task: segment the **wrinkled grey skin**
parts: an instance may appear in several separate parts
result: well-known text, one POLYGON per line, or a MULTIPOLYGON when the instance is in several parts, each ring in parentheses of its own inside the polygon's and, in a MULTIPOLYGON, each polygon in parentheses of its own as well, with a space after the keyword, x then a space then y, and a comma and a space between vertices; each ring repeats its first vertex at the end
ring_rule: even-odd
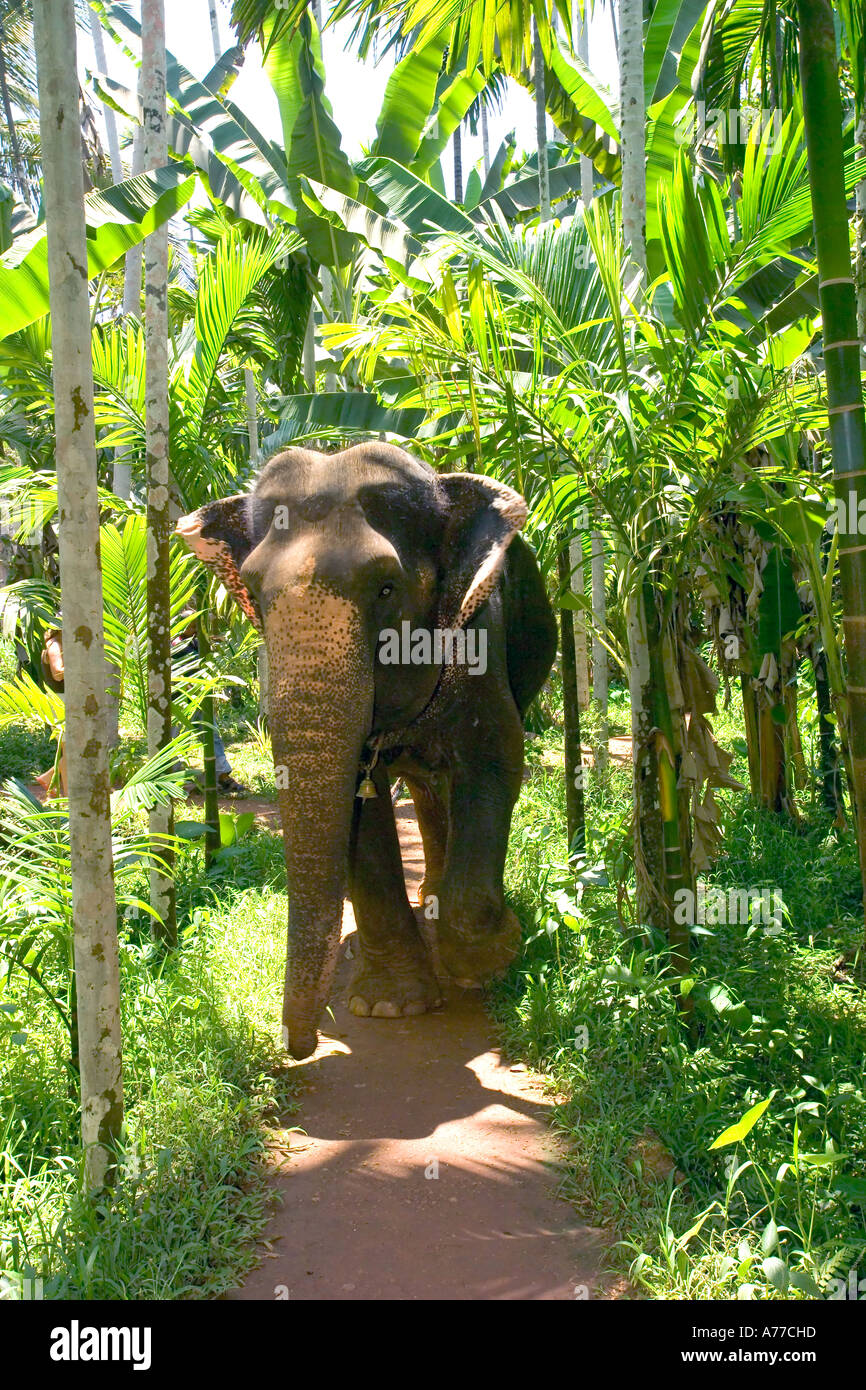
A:
POLYGON ((268 462, 250 495, 213 503, 177 524, 179 532, 203 562, 215 570, 265 636, 270 670, 270 724, 284 837, 290 907, 284 1021, 287 1046, 297 1059, 313 1053, 339 949, 343 899, 349 891, 362 949, 348 1004, 355 1014, 392 1017, 421 1013, 441 1003, 436 975, 406 895, 388 777, 403 774, 415 799, 425 850, 428 915, 436 918, 440 963, 461 985, 472 986, 504 970, 519 944, 518 924, 503 901, 502 877, 510 819, 523 769, 522 715, 550 669, 556 650, 556 626, 532 553, 516 533, 526 517, 525 503, 514 491, 478 474, 438 474, 396 447, 372 442, 330 456, 294 448, 268 462), (487 670, 473 676, 465 664, 383 665, 381 633, 408 620, 412 629, 485 629, 487 670), (369 762, 371 736, 386 736, 372 776, 378 795, 365 801, 356 796, 361 755, 369 762))

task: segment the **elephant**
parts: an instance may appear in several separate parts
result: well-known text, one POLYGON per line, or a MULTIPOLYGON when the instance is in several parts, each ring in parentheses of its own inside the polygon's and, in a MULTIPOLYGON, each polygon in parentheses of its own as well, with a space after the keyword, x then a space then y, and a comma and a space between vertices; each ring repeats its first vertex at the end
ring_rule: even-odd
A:
POLYGON ((518 533, 527 518, 527 504, 517 492, 485 475, 467 472, 440 473, 395 445, 370 441, 330 454, 294 446, 267 461, 249 493, 210 502, 177 523, 177 532, 203 563, 215 572, 265 639, 269 670, 269 719, 286 862, 289 909, 283 1036, 291 1056, 301 1060, 314 1052, 339 953, 343 904, 347 894, 353 905, 361 953, 347 1002, 354 1015, 387 1018, 417 1015, 442 1005, 439 979, 406 892, 389 779, 403 777, 415 803, 426 862, 422 896, 436 931, 441 972, 468 989, 504 972, 520 942, 519 923, 504 902, 503 875, 511 817, 524 773, 523 716, 548 675, 556 653, 557 626, 533 552, 518 533))

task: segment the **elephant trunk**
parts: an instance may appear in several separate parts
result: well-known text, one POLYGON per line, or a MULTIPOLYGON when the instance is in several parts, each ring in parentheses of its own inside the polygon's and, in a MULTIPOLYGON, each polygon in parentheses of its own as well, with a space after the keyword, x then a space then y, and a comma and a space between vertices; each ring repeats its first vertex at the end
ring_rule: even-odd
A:
POLYGON ((288 947, 283 1016, 284 1038, 290 1054, 301 1060, 316 1049, 318 1024, 328 999, 340 945, 343 904, 348 880, 348 854, 359 758, 371 728, 373 700, 373 665, 367 658, 358 609, 327 586, 310 581, 281 592, 265 614, 265 630, 271 679, 269 709, 277 788, 283 826, 289 903, 288 947))

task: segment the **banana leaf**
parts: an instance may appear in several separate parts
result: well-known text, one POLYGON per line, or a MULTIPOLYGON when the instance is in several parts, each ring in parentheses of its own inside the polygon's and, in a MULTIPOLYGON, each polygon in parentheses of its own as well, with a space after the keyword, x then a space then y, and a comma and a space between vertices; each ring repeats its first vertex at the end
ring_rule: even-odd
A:
MULTIPOLYGON (((113 265, 132 247, 143 241, 153 230, 166 222, 190 201, 197 177, 184 166, 171 165, 130 179, 110 188, 88 194, 85 199, 87 230, 88 278, 92 278, 113 265)), ((43 224, 18 239, 0 259, 0 339, 20 330, 49 312, 49 301, 46 228, 43 224)))

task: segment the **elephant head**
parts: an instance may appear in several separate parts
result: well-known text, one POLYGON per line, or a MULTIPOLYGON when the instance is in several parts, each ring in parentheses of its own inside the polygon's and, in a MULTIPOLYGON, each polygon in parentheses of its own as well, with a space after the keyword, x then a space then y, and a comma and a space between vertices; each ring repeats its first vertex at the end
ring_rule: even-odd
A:
POLYGON ((269 718, 284 839, 289 902, 288 950, 283 1019, 286 1045, 296 1059, 311 1055, 317 1044, 317 1026, 327 1001, 338 953, 352 819, 361 757, 371 735, 403 729, 428 706, 443 672, 441 665, 384 666, 380 660, 381 634, 408 621, 414 629, 458 628, 468 623, 496 586, 509 542, 526 518, 526 503, 516 492, 483 476, 463 473, 440 475, 396 447, 374 442, 331 455, 293 448, 267 463, 251 493, 210 503, 178 523, 177 530, 201 561, 214 570, 264 637, 269 661, 269 718))

